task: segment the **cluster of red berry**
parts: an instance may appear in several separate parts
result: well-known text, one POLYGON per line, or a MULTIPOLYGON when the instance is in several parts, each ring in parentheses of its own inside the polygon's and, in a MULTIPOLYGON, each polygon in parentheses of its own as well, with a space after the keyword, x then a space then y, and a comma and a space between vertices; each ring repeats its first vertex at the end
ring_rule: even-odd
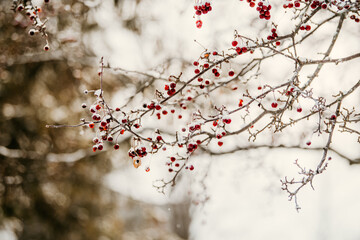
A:
MULTIPOLYGON (((236 33, 235 35, 235 40, 233 40, 231 44, 234 48, 238 55, 240 55, 247 52, 248 50, 249 49, 245 46, 242 47, 237 45, 240 43, 238 43, 237 38, 241 38, 239 36, 238 37, 236 33)), ((230 71, 229 74, 230 76, 230 71)))
MULTIPOLYGON (((277 30, 276 25, 275 27, 271 29, 271 35, 269 35, 267 36, 267 40, 271 41, 272 40, 276 40, 274 39, 278 38, 277 30)), ((276 41, 276 46, 278 46, 282 43, 280 41, 276 41)))
POLYGON ((293 8, 294 7, 299 8, 301 5, 299 1, 295 1, 293 4, 292 0, 287 0, 292 2, 289 3, 287 4, 282 5, 284 6, 282 7, 286 9, 287 8, 293 8))
POLYGON ((350 18, 351 19, 358 23, 360 22, 360 19, 354 15, 351 15, 350 18))
MULTIPOLYGON (((17 11, 22 13, 28 17, 33 27, 28 32, 29 36, 34 36, 39 33, 46 39, 46 43, 43 49, 46 51, 50 51, 50 47, 48 41, 48 35, 46 32, 46 26, 47 18, 43 21, 40 19, 39 14, 41 12, 41 8, 33 5, 31 1, 24 1, 14 0, 13 3, 12 9, 15 13, 17 11)), ((50 1, 46 0, 43 2, 47 3, 50 1)))
POLYGON ((147 155, 147 151, 145 146, 140 146, 142 147, 138 147, 135 149, 130 149, 128 153, 129 157, 133 158, 137 156, 141 157, 145 157, 147 155))
MULTIPOLYGON (((99 123, 98 130, 100 135, 93 138, 93 144, 94 142, 93 148, 92 148, 94 152, 103 150, 103 147, 104 141, 113 142, 114 139, 110 133, 110 125, 112 121, 112 119, 111 115, 107 114, 105 110, 103 110, 104 106, 104 104, 101 98, 101 90, 97 90, 93 92, 96 97, 96 99, 95 103, 90 106, 89 110, 92 115, 92 120, 96 121, 94 122, 88 122, 88 127, 92 129, 96 128, 95 127, 95 123, 99 123)), ((84 102, 81 106, 82 108, 86 108, 87 106, 84 102)), ((113 147, 117 150, 120 147, 117 144, 113 147)), ((122 134, 124 133, 124 129, 121 129, 120 132, 122 134)), ((89 91, 85 90, 84 92, 86 95, 89 91)), ((125 119, 122 120, 126 123, 128 121, 125 119)))
POLYGON ((176 90, 175 87, 176 89, 176 83, 174 82, 170 83, 169 85, 165 85, 164 89, 166 89, 164 90, 168 92, 166 93, 170 96, 174 94, 175 94, 176 90))
POLYGON ((212 10, 211 1, 212 0, 204 0, 206 1, 199 0, 195 0, 195 4, 194 6, 196 18, 196 26, 197 28, 201 28, 202 26, 202 22, 200 18, 200 17, 202 14, 206 14, 212 10))
POLYGON ((270 11, 272 7, 268 2, 269 1, 264 0, 260 0, 262 1, 258 2, 258 7, 256 9, 259 13, 259 18, 262 19, 269 20, 271 17, 270 11))
MULTIPOLYGON (((309 4, 310 8, 313 9, 319 8, 323 9, 327 9, 333 7, 340 11, 344 9, 349 10, 353 9, 354 10, 358 9, 358 3, 355 2, 357 1, 341 0, 332 0, 334 1, 326 0, 321 0, 323 1, 315 0, 304 0, 303 3, 308 4, 309 4)), ((301 1, 297 0, 293 1, 294 0, 285 0, 290 2, 288 3, 283 5, 283 8, 291 8, 295 7, 296 8, 300 8, 301 4, 301 1)))
POLYGON ((309 31, 311 30, 311 26, 309 25, 302 25, 301 27, 300 25, 300 30, 304 30, 309 31))
MULTIPOLYGON (((269 3, 268 0, 260 0, 258 3, 258 7, 257 5, 256 9, 259 13, 259 18, 262 19, 269 20, 271 17, 270 11, 272 7, 269 3)), ((246 0, 249 4, 249 6, 253 8, 254 7, 256 6, 255 2, 257 1, 255 0, 246 0)), ((244 0, 239 0, 242 1, 244 0)))
POLYGON ((317 7, 321 7, 322 9, 326 9, 327 7, 327 3, 326 5, 325 1, 313 1, 310 6, 312 9, 316 9, 317 7))

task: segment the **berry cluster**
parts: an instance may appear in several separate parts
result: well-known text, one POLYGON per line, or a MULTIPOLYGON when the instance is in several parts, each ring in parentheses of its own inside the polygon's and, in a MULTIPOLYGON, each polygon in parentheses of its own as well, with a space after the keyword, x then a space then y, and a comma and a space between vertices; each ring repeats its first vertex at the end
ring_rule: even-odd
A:
POLYGON ((341 11, 345 9, 347 10, 351 10, 358 11, 358 3, 355 2, 357 1, 341 0, 332 0, 334 1, 326 0, 321 0, 323 1, 315 0, 304 0, 303 2, 298 0, 292 1, 294 0, 285 0, 289 2, 290 3, 287 3, 283 4, 283 8, 291 8, 295 7, 296 8, 300 8, 302 3, 308 4, 311 9, 318 9, 316 8, 326 9, 334 7, 336 9, 331 9, 334 11, 339 10, 337 11, 341 11))
MULTIPOLYGON (((276 40, 274 39, 278 38, 277 29, 275 25, 274 28, 271 29, 271 35, 269 35, 267 36, 267 40, 271 41, 272 40, 276 40)), ((276 41, 276 46, 279 46, 281 44, 280 41, 276 41)))
POLYGON ((167 90, 167 95, 171 96, 171 95, 175 94, 176 90, 176 83, 174 82, 170 83, 169 85, 165 85, 164 89, 165 89, 166 92, 167 90))
MULTIPOLYGON (((234 48, 238 55, 240 55, 247 52, 248 50, 249 49, 245 46, 241 47, 242 46, 238 46, 238 42, 237 39, 241 39, 242 38, 238 35, 236 31, 235 32, 235 37, 234 35, 235 39, 234 39, 231 44, 234 48)), ((230 73, 229 71, 229 75, 231 76, 230 73)))
POLYGON ((302 25, 301 27, 300 25, 300 30, 304 30, 309 31, 311 30, 311 26, 309 25, 302 25))
POLYGON ((197 28, 201 28, 202 26, 202 22, 200 18, 200 17, 202 14, 206 14, 212 10, 211 1, 212 0, 204 0, 206 1, 199 0, 195 0, 195 4, 194 6, 196 18, 196 26, 197 28))
MULTIPOLYGON (((114 138, 110 132, 111 128, 111 122, 113 122, 112 115, 108 114, 108 110, 104 109, 106 107, 103 101, 102 96, 101 90, 97 90, 93 92, 96 97, 96 101, 90 106, 89 110, 92 115, 91 117, 94 122, 87 122, 88 128, 94 129, 96 124, 98 124, 97 131, 97 136, 92 139, 94 144, 92 148, 94 152, 103 150, 105 141, 113 142, 114 138)), ((123 134, 125 130, 120 128, 119 134, 123 134)), ((119 149, 119 145, 116 144, 114 147, 115 150, 119 149)), ((86 108, 87 106, 84 102, 81 107, 86 108)), ((85 90, 84 92, 86 95, 89 91, 85 90)), ((122 121, 126 123, 126 118, 122 121)), ((84 118, 82 122, 85 122, 84 118)))
POLYGON ((351 15, 350 18, 351 19, 358 23, 360 22, 360 19, 354 15, 351 15))
MULTIPOLYGON (((43 21, 40 19, 39 14, 41 12, 41 8, 33 5, 31 1, 25 1, 15 0, 13 1, 12 10, 15 12, 19 12, 27 16, 31 23, 33 27, 28 32, 29 36, 35 36, 35 35, 40 33, 42 37, 44 37, 46 41, 46 45, 42 48, 46 51, 50 51, 50 48, 48 40, 48 35, 46 32, 46 26, 47 18, 43 21)), ((45 4, 49 2, 49 0, 45 0, 45 4)))
MULTIPOLYGON (((128 153, 129 157, 131 157, 133 161, 133 166, 136 168, 140 167, 142 162, 141 159, 141 158, 146 156, 147 155, 147 151, 146 147, 140 144, 134 148, 131 148, 128 153)), ((147 168, 146 171, 149 171, 149 168, 147 168)), ((140 143, 140 140, 137 141, 140 143)))
MULTIPOLYGON (((268 0, 260 0, 258 3, 258 7, 257 5, 256 9, 259 13, 259 18, 262 19, 269 20, 271 17, 270 11, 272 7, 269 3, 268 0)), ((256 6, 256 0, 246 0, 249 4, 250 8, 251 6, 252 8, 256 6)), ((242 1, 244 0, 239 0, 242 1)))
POLYGON ((268 2, 269 1, 264 0, 260 0, 262 1, 258 2, 258 7, 256 9, 259 13, 259 18, 262 19, 269 20, 271 17, 270 11, 272 7, 268 2))

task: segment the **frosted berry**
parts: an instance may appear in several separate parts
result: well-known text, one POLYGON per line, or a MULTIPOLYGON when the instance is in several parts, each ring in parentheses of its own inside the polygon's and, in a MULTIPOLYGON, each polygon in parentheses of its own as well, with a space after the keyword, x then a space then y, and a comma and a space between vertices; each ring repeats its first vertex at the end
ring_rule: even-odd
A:
POLYGON ((46 51, 49 51, 50 49, 50 47, 47 43, 44 47, 45 52, 46 51))
POLYGON ((30 36, 34 36, 36 32, 35 29, 30 29, 28 33, 30 36))

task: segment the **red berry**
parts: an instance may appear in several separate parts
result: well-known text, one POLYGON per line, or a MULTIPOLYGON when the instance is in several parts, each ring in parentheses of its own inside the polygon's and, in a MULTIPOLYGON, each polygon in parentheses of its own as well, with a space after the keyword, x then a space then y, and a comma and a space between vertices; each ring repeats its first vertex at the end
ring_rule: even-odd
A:
POLYGON ((115 150, 118 150, 119 148, 119 144, 115 144, 114 147, 115 150))
POLYGON ((232 41, 232 45, 233 47, 237 46, 238 42, 236 41, 232 41))
POLYGON ((279 103, 274 102, 270 105, 274 108, 277 108, 278 104, 279 103))
POLYGON ((90 123, 89 126, 90 128, 94 128, 95 124, 94 123, 90 123))
POLYGON ((199 62, 195 61, 193 63, 194 66, 198 66, 199 64, 199 62))
POLYGON ((196 22, 196 26, 197 28, 201 28, 202 26, 202 21, 201 20, 197 20, 196 22))
POLYGON ((306 145, 310 146, 311 145, 311 141, 307 141, 306 144, 306 145))
POLYGON ((238 47, 234 50, 236 50, 237 54, 240 54, 238 55, 242 54, 242 48, 238 47))
POLYGON ((174 157, 172 157, 170 158, 171 162, 175 162, 176 160, 176 158, 174 157))
POLYGON ((229 74, 230 77, 234 76, 234 71, 230 70, 228 74, 229 74))
POLYGON ((192 164, 189 168, 190 171, 194 170, 194 166, 192 164))
POLYGON ((298 109, 297 107, 297 112, 300 112, 298 113, 302 112, 302 108, 300 106, 298 109))
POLYGON ((203 68, 207 68, 205 69, 209 68, 209 64, 207 63, 206 62, 203 66, 205 67, 203 68))
POLYGON ((218 144, 220 147, 224 144, 223 143, 222 141, 219 141, 218 144))
POLYGON ((309 25, 308 25, 305 27, 306 31, 310 31, 311 30, 311 26, 309 25))

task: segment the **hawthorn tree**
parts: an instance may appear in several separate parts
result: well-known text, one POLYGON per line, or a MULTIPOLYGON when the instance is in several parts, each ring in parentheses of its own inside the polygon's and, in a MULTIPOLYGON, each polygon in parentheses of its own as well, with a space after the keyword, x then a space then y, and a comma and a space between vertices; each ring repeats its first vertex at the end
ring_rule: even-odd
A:
MULTIPOLYGON (((342 51, 334 53, 339 46, 339 38, 352 29, 359 29, 360 7, 359 1, 353 0, 294 1, 290 0, 282 1, 247 0, 237 2, 250 11, 257 11, 257 20, 264 30, 260 35, 254 37, 242 33, 241 29, 234 29, 225 49, 212 49, 195 41, 203 50, 200 55, 194 56, 190 64, 184 63, 181 71, 171 72, 169 66, 147 72, 126 70, 118 66, 114 66, 102 56, 99 62, 98 79, 99 87, 83 92, 92 100, 80 106, 85 109, 84 117, 75 125, 64 124, 54 125, 49 123, 48 128, 77 127, 87 129, 92 133, 92 151, 96 152, 113 149, 119 151, 121 143, 128 141, 131 145, 128 154, 132 163, 135 168, 143 169, 147 172, 151 170, 151 156, 158 155, 167 165, 168 173, 164 173, 164 178, 154 183, 154 187, 160 192, 164 193, 168 187, 174 186, 179 176, 187 171, 192 172, 198 166, 191 159, 194 154, 224 154, 259 148, 273 148, 316 149, 322 153, 315 167, 302 166, 301 159, 291 159, 299 170, 299 176, 285 176, 281 181, 281 187, 295 204, 296 210, 300 209, 297 199, 299 191, 306 186, 312 186, 314 179, 325 171, 334 156, 339 156, 348 160, 350 164, 358 164, 360 159, 352 159, 331 144, 335 136, 355 136, 355 141, 360 144, 360 132, 359 127, 360 115, 358 102, 360 81, 358 71, 345 81, 340 73, 344 71, 344 66, 349 67, 354 71, 353 64, 359 63, 360 54, 358 45, 350 44, 345 46, 341 44, 342 51), (116 106, 111 105, 111 97, 104 89, 109 72, 121 72, 135 88, 131 97, 127 98, 122 105, 116 106), (273 22, 273 11, 276 15, 285 11, 290 17, 287 21, 273 22), (323 77, 324 68, 339 75, 323 77), (336 88, 328 87, 329 82, 337 82, 336 88), (274 68, 283 73, 276 76, 274 68)), ((13 11, 24 12, 33 22, 33 28, 28 31, 30 35, 41 34, 45 40, 44 51, 52 51, 51 43, 48 39, 45 26, 46 21, 38 18, 38 10, 28 1, 14 1, 13 11)), ((216 1, 204 0, 196 0, 194 6, 194 27, 201 29, 209 27, 203 15, 211 15, 216 9, 216 1)))

